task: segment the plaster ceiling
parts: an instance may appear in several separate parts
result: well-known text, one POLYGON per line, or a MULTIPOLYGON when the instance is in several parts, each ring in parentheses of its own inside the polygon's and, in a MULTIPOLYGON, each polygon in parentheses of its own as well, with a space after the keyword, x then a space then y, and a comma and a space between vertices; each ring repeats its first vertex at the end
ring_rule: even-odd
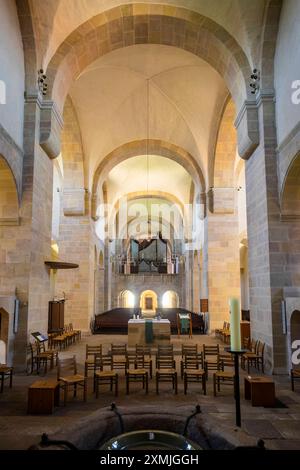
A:
POLYGON ((114 149, 131 141, 145 139, 157 139, 169 142, 182 148, 191 154, 199 163, 205 178, 207 174, 207 168, 210 133, 215 123, 219 119, 228 91, 223 80, 210 65, 188 52, 167 46, 157 45, 136 45, 111 52, 95 62, 83 72, 74 84, 70 93, 79 119, 85 155, 89 162, 89 171, 90 181, 100 161, 114 149))
POLYGON ((110 171, 107 181, 107 186, 108 202, 114 205, 121 197, 133 192, 142 192, 152 194, 169 192, 183 204, 189 202, 190 191, 192 180, 190 176, 182 166, 170 159, 154 155, 144 155, 130 158, 117 165, 110 171))
MULTIPOLYGON (((45 0, 30 0, 31 8, 38 45, 39 62, 46 67, 49 61, 61 43, 80 25, 96 15, 120 5, 138 3, 134 0, 53 0, 45 2, 45 0)), ((251 57, 254 64, 257 59, 259 52, 258 43, 261 31, 266 0, 223 0, 154 0, 142 0, 146 4, 171 5, 188 9, 199 13, 213 20, 224 27, 241 45, 251 62, 251 57)))

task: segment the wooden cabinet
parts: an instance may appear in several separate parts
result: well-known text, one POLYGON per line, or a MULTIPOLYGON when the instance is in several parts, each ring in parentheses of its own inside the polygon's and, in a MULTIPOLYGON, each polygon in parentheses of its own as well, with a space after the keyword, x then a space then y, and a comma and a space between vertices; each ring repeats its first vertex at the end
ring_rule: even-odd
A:
POLYGON ((267 377, 251 377, 249 376, 244 378, 244 384, 245 400, 251 400, 252 406, 275 407, 275 385, 272 379, 267 377))
POLYGON ((59 406, 59 382, 55 380, 42 380, 35 382, 29 387, 28 392, 28 414, 52 414, 55 406, 59 406))
POLYGON ((49 333, 61 330, 64 328, 64 305, 65 301, 63 300, 59 300, 61 301, 50 301, 49 303, 48 320, 48 333, 49 333))
POLYGON ((251 339, 250 324, 250 322, 248 321, 241 321, 240 325, 241 327, 241 342, 242 346, 244 343, 244 339, 246 338, 251 339))

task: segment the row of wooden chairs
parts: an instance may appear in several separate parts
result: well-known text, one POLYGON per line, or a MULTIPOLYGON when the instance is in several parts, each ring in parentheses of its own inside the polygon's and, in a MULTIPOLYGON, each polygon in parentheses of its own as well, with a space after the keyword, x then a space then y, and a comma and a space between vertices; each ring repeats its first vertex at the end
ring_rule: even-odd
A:
POLYGON ((250 372, 250 366, 252 366, 259 370, 261 369, 264 374, 264 359, 265 343, 258 340, 254 341, 253 339, 250 344, 250 346, 249 351, 242 355, 241 358, 241 367, 245 370, 247 365, 247 367, 248 375, 250 372))
POLYGON ((223 341, 223 342, 228 344, 230 341, 230 323, 225 321, 224 320, 223 327, 219 329, 216 329, 215 332, 215 336, 223 341))
POLYGON ((32 374, 36 371, 37 374, 39 374, 41 369, 42 367, 46 375, 48 368, 48 363, 51 370, 57 364, 58 356, 58 351, 55 349, 46 349, 44 342, 35 341, 34 343, 30 343, 27 347, 27 369, 28 373, 32 374))
MULTIPOLYGON (((87 376, 90 371, 94 371, 94 389, 96 389, 96 395, 98 395, 98 385, 102 382, 110 384, 111 390, 114 383, 117 391, 118 379, 118 374, 116 374, 115 369, 124 369, 126 376, 127 393, 129 393, 129 385, 131 381, 143 381, 143 387, 148 391, 148 377, 152 378, 152 367, 151 350, 148 346, 136 345, 135 352, 127 352, 127 344, 121 345, 116 345, 112 344, 109 353, 104 355, 102 351, 102 345, 96 346, 86 346, 86 352, 85 375, 87 376), (104 371, 106 365, 111 371, 104 371), (132 364, 135 369, 129 369, 132 364)), ((222 382, 232 379, 232 375, 224 374, 224 365, 229 366, 233 366, 231 355, 219 353, 219 345, 211 346, 203 345, 203 352, 198 352, 198 345, 182 345, 182 357, 180 365, 181 377, 184 381, 184 392, 187 393, 188 382, 202 382, 202 387, 205 394, 206 392, 206 382, 208 378, 208 370, 214 370, 217 378, 220 371, 223 375, 222 382)), ((159 394, 159 382, 171 382, 176 394, 177 392, 177 379, 176 362, 174 357, 173 344, 163 346, 158 346, 158 350, 155 357, 156 375, 156 390, 159 394)))
POLYGON ((60 333, 55 333, 49 334, 49 348, 59 348, 59 350, 65 349, 72 344, 73 344, 77 341, 81 341, 81 330, 75 330, 72 323, 67 324, 69 325, 65 325, 63 331, 60 333))

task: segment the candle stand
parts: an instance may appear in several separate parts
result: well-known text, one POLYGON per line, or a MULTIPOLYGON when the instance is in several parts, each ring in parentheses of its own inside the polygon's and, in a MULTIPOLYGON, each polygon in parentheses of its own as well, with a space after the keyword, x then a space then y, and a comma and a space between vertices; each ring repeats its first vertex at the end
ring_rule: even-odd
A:
POLYGON ((233 350, 229 347, 224 349, 226 350, 224 351, 228 352, 234 356, 235 377, 234 378, 234 390, 236 409, 236 425, 241 428, 241 418, 240 397, 240 393, 239 372, 239 357, 247 351, 246 349, 242 349, 238 351, 234 350, 233 350))

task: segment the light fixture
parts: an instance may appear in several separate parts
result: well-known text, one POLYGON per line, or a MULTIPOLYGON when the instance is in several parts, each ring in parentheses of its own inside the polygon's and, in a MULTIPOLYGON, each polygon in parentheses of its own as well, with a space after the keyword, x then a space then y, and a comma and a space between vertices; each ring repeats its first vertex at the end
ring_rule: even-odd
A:
POLYGON ((250 77, 251 82, 250 83, 249 85, 251 89, 251 94, 255 94, 257 93, 259 89, 260 73, 258 69, 254 68, 250 77))
POLYGON ((46 82, 47 78, 45 74, 43 69, 39 69, 38 72, 38 81, 37 79, 39 91, 41 92, 44 97, 47 93, 48 84, 46 82))
POLYGON ((149 167, 149 133, 149 124, 150 126, 149 119, 149 78, 147 78, 146 83, 146 110, 147 114, 146 119, 146 127, 147 125, 146 134, 146 169, 147 173, 146 186, 146 198, 147 220, 147 233, 148 237, 147 238, 149 242, 151 239, 151 215, 150 213, 151 209, 151 205, 149 210, 149 167))

